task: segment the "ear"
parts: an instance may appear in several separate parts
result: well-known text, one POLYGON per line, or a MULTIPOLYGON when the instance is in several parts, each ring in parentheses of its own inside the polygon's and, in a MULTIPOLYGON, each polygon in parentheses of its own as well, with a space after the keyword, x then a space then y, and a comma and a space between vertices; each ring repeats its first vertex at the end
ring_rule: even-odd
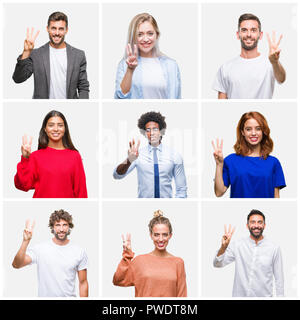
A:
POLYGON ((171 232, 169 240, 171 239, 173 234, 171 232))
POLYGON ((262 40, 263 36, 263 32, 260 32, 259 40, 262 40))
POLYGON ((244 137, 245 136, 242 130, 241 133, 244 137))
POLYGON ((237 31, 236 34, 238 40, 242 39, 240 37, 239 31, 237 31))

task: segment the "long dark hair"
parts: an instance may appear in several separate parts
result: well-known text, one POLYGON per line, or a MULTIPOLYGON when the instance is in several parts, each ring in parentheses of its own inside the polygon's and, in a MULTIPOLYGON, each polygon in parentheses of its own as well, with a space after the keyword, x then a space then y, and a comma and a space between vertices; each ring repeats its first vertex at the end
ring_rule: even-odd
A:
POLYGON ((51 117, 59 117, 64 121, 65 131, 62 141, 65 148, 68 149, 77 151, 77 150, 74 146, 71 139, 67 122, 65 116, 60 112, 55 110, 51 110, 45 117, 43 121, 42 126, 40 130, 38 144, 38 149, 44 149, 48 147, 49 139, 45 131, 46 126, 48 121, 51 117))

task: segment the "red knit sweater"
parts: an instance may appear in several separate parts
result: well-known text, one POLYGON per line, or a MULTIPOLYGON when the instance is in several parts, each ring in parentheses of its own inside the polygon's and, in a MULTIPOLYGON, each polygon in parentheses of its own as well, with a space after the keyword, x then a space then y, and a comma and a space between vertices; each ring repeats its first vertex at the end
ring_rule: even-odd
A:
POLYGON ((28 159, 22 156, 21 159, 17 166, 17 172, 14 178, 15 185, 19 190, 27 191, 31 189, 35 189, 33 197, 36 198, 87 198, 86 180, 83 166, 80 154, 76 151, 68 149, 59 150, 48 147, 47 148, 38 150, 32 153, 28 159))

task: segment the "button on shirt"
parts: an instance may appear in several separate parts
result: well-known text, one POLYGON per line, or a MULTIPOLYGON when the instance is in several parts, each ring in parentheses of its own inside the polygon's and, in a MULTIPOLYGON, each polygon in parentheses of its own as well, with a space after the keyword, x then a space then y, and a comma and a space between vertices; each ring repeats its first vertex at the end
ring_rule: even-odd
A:
POLYGON ((269 297, 273 296, 273 275, 275 279, 276 296, 284 296, 284 283, 282 259, 280 248, 267 239, 264 238, 256 244, 256 242, 249 237, 238 240, 230 244, 223 255, 216 256, 213 263, 215 267, 223 267, 232 262, 235 261, 235 275, 232 295, 235 297, 269 297))
MULTIPOLYGON (((157 152, 159 171, 159 178, 160 198, 172 198, 172 180, 174 177, 176 190, 175 198, 187 198, 187 189, 183 161, 181 157, 178 153, 164 145, 160 144, 157 148, 157 152)), ((138 158, 132 162, 126 173, 123 175, 119 175, 115 169, 113 175, 115 179, 122 179, 131 172, 135 168, 137 169, 138 187, 138 198, 154 198, 154 172, 153 147, 149 144, 145 147, 140 149, 138 158)))

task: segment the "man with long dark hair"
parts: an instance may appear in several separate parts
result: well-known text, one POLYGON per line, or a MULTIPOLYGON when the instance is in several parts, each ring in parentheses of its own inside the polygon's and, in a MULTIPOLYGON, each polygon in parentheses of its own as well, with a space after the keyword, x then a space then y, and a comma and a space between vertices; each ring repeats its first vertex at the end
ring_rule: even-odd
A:
POLYGON ((36 39, 40 31, 34 32, 34 28, 27 28, 27 34, 24 43, 23 53, 18 57, 17 62, 13 76, 13 80, 17 83, 21 83, 27 80, 34 73, 34 89, 33 98, 38 99, 89 99, 89 83, 87 79, 86 64, 86 60, 84 51, 74 48, 65 42, 65 36, 68 31, 68 18, 63 12, 54 12, 49 16, 48 21, 47 31, 49 35, 49 42, 37 49, 34 49, 36 39))

